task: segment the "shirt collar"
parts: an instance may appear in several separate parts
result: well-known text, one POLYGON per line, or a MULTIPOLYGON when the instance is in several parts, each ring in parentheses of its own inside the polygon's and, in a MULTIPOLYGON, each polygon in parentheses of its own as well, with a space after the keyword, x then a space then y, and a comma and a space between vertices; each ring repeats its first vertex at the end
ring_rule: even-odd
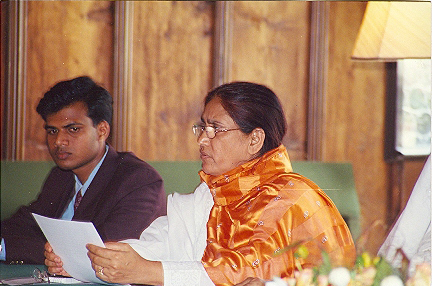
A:
POLYGON ((95 167, 92 171, 88 178, 84 184, 83 185, 75 174, 74 173, 75 183, 75 190, 76 194, 80 189, 83 197, 88 187, 91 183, 101 166, 108 152, 109 147, 110 146, 106 145, 104 156, 102 158, 95 167))

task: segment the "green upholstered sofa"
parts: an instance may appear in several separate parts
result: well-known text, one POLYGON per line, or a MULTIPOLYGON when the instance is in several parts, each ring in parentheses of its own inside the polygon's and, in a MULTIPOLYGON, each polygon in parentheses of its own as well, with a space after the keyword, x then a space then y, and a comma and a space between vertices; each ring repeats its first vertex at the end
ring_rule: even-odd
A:
MULTIPOLYGON (((302 161, 292 162, 294 172, 304 175, 319 185, 329 196, 334 202, 342 215, 347 222, 354 238, 357 238, 360 234, 360 207, 355 187, 352 165, 350 163, 332 162, 302 161)), ((36 198, 41 186, 49 171, 55 164, 49 161, 1 161, 1 218, 4 219, 10 216, 20 205, 27 204, 36 198)), ((199 178, 198 174, 201 164, 199 161, 150 161, 149 163, 158 171, 164 180, 164 183, 167 194, 175 192, 184 193, 188 193, 193 192, 194 188, 199 184, 199 178)))

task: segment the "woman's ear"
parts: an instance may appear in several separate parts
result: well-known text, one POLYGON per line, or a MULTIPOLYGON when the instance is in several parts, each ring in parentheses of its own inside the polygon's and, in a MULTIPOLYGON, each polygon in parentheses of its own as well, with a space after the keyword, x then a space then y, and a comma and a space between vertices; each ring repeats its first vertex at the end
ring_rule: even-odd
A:
POLYGON ((250 134, 250 143, 248 147, 248 153, 254 156, 257 155, 260 151, 264 143, 265 137, 265 133, 263 129, 261 128, 255 128, 250 134))
POLYGON ((110 126, 107 121, 103 120, 102 121, 98 123, 97 128, 99 136, 99 138, 105 141, 106 141, 109 136, 110 132, 110 126))

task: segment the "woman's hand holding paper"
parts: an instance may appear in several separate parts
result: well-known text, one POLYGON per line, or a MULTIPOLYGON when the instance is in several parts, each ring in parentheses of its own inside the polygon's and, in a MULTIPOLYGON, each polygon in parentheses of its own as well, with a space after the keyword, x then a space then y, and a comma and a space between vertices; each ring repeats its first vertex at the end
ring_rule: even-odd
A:
POLYGON ((163 271, 161 262, 149 261, 140 256, 129 244, 114 242, 105 243, 106 248, 99 247, 91 244, 87 244, 88 255, 92 263, 92 266, 96 273, 96 276, 103 280, 111 283, 128 284, 132 283, 134 284, 163 285, 163 271))

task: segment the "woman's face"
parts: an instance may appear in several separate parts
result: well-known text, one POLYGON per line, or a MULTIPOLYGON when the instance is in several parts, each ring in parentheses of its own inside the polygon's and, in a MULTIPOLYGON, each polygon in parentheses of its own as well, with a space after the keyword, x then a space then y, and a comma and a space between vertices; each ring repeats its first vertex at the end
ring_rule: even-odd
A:
MULTIPOLYGON (((240 130, 233 130, 226 132, 218 132, 213 139, 208 138, 206 132, 203 132, 198 139, 198 143, 200 148, 200 157, 202 161, 202 168, 205 173, 216 176, 223 174, 244 163, 252 159, 255 154, 250 154, 248 148, 251 136, 244 133, 240 130)), ((207 104, 201 117, 203 125, 210 126, 221 129, 235 129, 239 128, 221 104, 221 101, 219 97, 215 97, 207 104)))

